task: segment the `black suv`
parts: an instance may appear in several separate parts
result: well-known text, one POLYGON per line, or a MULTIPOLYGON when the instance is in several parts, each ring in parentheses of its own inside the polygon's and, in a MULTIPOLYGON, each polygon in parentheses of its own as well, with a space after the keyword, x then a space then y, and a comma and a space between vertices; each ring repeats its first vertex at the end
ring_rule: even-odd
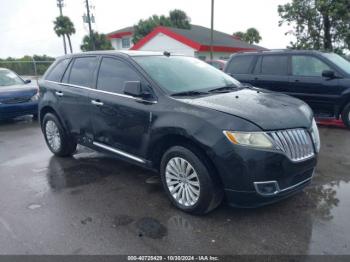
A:
POLYGON ((57 156, 68 156, 74 153, 78 143, 100 151, 108 152, 125 160, 159 172, 166 192, 173 204, 186 212, 201 214, 208 212, 218 206, 225 195, 230 205, 257 206, 273 202, 298 192, 310 182, 313 174, 320 145, 318 131, 311 109, 300 100, 281 94, 247 88, 231 77, 206 63, 194 58, 161 53, 104 51, 71 55, 58 58, 39 82, 40 90, 39 112, 42 130, 49 149, 57 156))
POLYGON ((301 99, 310 105, 316 115, 321 116, 341 118, 346 126, 350 128, 350 62, 336 54, 313 51, 281 50, 279 51, 269 51, 249 53, 241 53, 232 55, 224 70, 227 73, 231 75, 241 82, 250 84, 254 86, 294 96, 301 99))

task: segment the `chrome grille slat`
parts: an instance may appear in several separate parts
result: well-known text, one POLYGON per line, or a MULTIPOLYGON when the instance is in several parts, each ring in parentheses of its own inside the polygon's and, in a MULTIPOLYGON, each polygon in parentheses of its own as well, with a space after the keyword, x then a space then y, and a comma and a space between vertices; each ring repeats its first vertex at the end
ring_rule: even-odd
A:
POLYGON ((290 160, 294 161, 301 161, 309 158, 314 156, 314 149, 312 140, 310 135, 308 131, 305 129, 298 128, 300 129, 294 129, 284 130, 269 132, 268 133, 273 142, 278 149, 287 155, 290 160))

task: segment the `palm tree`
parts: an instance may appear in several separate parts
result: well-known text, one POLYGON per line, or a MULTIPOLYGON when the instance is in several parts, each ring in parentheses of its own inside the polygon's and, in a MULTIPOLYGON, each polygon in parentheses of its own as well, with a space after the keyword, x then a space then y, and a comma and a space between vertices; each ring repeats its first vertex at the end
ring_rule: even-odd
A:
POLYGON ((56 34, 60 37, 61 36, 67 36, 67 37, 69 44, 71 54, 73 52, 71 42, 70 36, 76 32, 74 25, 70 19, 66 16, 58 16, 54 22, 54 30, 56 34))

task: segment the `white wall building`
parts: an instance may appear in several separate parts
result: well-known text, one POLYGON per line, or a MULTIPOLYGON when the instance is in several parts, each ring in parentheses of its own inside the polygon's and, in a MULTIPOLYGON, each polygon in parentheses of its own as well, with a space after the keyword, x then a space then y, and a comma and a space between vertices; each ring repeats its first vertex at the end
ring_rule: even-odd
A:
MULTIPOLYGON (((131 27, 125 28, 108 34, 114 48, 118 50, 127 49, 145 51, 166 51, 173 53, 182 54, 199 58, 203 60, 210 60, 210 29, 205 27, 195 25, 191 25, 191 29, 183 29, 161 26, 157 27, 150 33, 134 45, 132 43, 133 28, 131 27)), ((252 45, 238 39, 228 34, 217 31, 214 31, 213 52, 213 59, 228 59, 231 54, 237 52, 247 51, 266 50, 265 48, 256 45, 252 45)))

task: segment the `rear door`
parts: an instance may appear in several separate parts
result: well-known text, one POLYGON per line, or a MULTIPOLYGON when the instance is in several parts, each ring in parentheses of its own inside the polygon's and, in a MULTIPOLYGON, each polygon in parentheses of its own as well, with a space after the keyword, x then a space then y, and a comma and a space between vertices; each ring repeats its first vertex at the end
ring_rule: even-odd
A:
POLYGON ((243 83, 246 83, 254 85, 254 77, 251 73, 254 63, 256 59, 256 56, 252 55, 236 55, 231 58, 231 59, 225 70, 228 74, 232 76, 239 81, 243 83))
POLYGON ((322 72, 325 70, 329 70, 336 71, 324 61, 317 57, 312 55, 296 55, 291 56, 291 66, 290 89, 289 94, 299 98, 307 102, 314 111, 318 113, 333 114, 334 110, 334 107, 341 95, 342 90, 339 86, 339 79, 329 79, 322 77, 322 72))
POLYGON ((289 56, 286 54, 266 54, 259 56, 253 72, 254 73, 253 78, 253 84, 258 87, 278 92, 288 92, 289 88, 289 56))
POLYGON ((59 106, 59 110, 63 116, 63 119, 71 132, 76 135, 81 136, 92 136, 92 128, 90 120, 90 101, 89 97, 90 91, 94 86, 94 81, 97 68, 98 57, 94 56, 86 56, 82 57, 75 57, 63 77, 61 85, 61 90, 56 92, 56 96, 58 96, 60 100, 59 106))
POLYGON ((125 81, 139 81, 143 84, 143 88, 147 88, 147 83, 128 61, 113 57, 103 57, 100 66, 97 81, 97 89, 91 96, 91 103, 93 103, 92 112, 92 122, 94 133, 94 145, 105 149, 139 162, 143 162, 142 158, 146 147, 149 135, 149 128, 152 115, 152 109, 156 102, 146 101, 136 97, 125 95, 123 91, 125 81))

